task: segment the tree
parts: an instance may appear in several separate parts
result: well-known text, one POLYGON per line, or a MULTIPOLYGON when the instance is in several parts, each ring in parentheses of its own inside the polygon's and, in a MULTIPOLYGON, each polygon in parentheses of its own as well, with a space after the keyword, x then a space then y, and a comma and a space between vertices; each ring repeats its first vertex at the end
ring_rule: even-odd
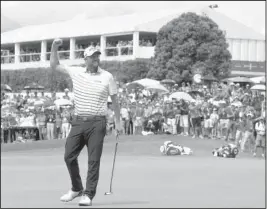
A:
POLYGON ((157 41, 155 49, 155 56, 153 60, 152 67, 148 73, 148 77, 156 79, 172 79, 178 82, 191 79, 195 70, 200 69, 204 75, 211 74, 218 78, 226 77, 229 73, 231 61, 231 53, 227 50, 228 46, 225 36, 222 30, 219 29, 218 25, 206 16, 201 16, 191 12, 189 13, 185 13, 163 26, 159 31, 157 37, 157 41))

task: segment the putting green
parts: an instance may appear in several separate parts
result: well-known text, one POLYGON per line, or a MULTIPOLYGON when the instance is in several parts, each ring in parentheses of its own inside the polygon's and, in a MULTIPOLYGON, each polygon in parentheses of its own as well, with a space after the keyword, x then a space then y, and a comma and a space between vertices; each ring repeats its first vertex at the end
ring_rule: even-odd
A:
MULTIPOLYGON (((211 153, 212 149, 223 144, 222 141, 192 139, 187 137, 173 136, 121 136, 118 150, 113 183, 114 194, 109 196, 103 194, 109 190, 109 184, 112 165, 115 137, 108 137, 105 142, 100 171, 100 178, 96 197, 93 202, 93 207, 193 207, 197 208, 210 207, 247 207, 254 208, 265 207, 265 161, 260 158, 252 158, 250 154, 241 153, 237 159, 226 159, 213 157, 211 153), (194 152, 194 156, 161 156, 159 148, 165 140, 171 140, 185 146, 192 148, 194 152)), ((54 140, 50 141, 35 142, 27 144, 10 144, 2 146, 1 185, 1 207, 78 207, 79 198, 67 204, 59 201, 60 196, 70 189, 70 180, 63 159, 65 140, 54 140)), ((85 148, 79 158, 80 167, 82 179, 85 185, 87 166, 87 150, 85 148)))

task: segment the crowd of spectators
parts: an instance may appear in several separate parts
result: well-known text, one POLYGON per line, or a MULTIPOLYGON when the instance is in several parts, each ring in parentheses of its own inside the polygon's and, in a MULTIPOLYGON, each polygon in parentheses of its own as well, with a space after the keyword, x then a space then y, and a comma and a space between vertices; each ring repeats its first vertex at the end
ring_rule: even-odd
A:
MULTIPOLYGON (((193 138, 200 138, 229 141, 234 142, 239 145, 242 151, 250 151, 255 153, 255 146, 257 142, 257 137, 262 137, 263 132, 265 136, 265 120, 261 119, 265 116, 265 95, 258 93, 260 92, 250 90, 250 85, 246 85, 242 87, 238 84, 232 84, 228 85, 215 83, 208 87, 204 85, 199 85, 186 83, 182 83, 180 87, 176 84, 173 88, 170 89, 170 93, 160 95, 154 94, 146 90, 133 90, 129 92, 125 89, 120 88, 119 96, 121 105, 121 115, 123 123, 123 134, 127 135, 132 134, 140 134, 144 135, 155 134, 165 134, 189 136, 193 138), (192 95, 196 92, 199 92, 191 102, 181 99, 169 99, 172 92, 186 92, 192 95)), ((108 123, 109 133, 114 125, 114 113, 109 111, 108 123)), ((113 107, 109 106, 110 110, 113 107)))
POLYGON ((153 42, 153 39, 142 39, 140 40, 139 41, 139 46, 146 47, 156 46, 155 45, 155 39, 153 42))
POLYGON ((40 61, 41 59, 41 52, 39 47, 39 49, 37 48, 21 47, 20 50, 20 62, 31 62, 40 61))
POLYGON ((15 63, 13 62, 15 62, 14 51, 15 50, 2 50, 1 48, 1 64, 15 63))
MULTIPOLYGON (((179 85, 168 86, 169 92, 164 94, 150 91, 145 89, 129 89, 125 86, 118 86, 119 91, 118 96, 121 107, 122 134, 129 135, 141 135, 159 134, 182 135, 194 138, 200 138, 217 140, 232 141, 239 145, 242 151, 250 151, 255 153, 255 146, 259 137, 265 136, 265 120, 262 119, 265 115, 265 95, 255 91, 250 91, 250 84, 244 85, 231 83, 228 85, 221 83, 213 83, 207 86, 200 84, 192 84, 183 82, 179 85), (194 98, 193 100, 171 98, 171 94, 175 92, 184 92, 194 98)), ((16 126, 18 124, 22 124, 26 127, 30 124, 36 128, 35 133, 37 139, 41 140, 46 139, 50 140, 56 138, 66 138, 70 129, 71 119, 73 115, 73 106, 68 108, 56 108, 48 110, 42 106, 37 107, 30 109, 30 104, 35 103, 40 100, 52 100, 52 104, 57 98, 55 92, 50 99, 42 93, 40 97, 36 93, 30 96, 29 93, 24 97, 21 95, 15 95, 12 101, 5 95, 1 97, 1 108, 10 103, 14 103, 15 110, 8 113, 8 117, 1 117, 1 130, 3 129, 2 142, 7 143, 8 127, 16 126)), ((114 114, 111 103, 108 103, 107 121, 107 133, 110 134, 113 130, 115 125, 114 120, 114 114)), ((12 132, 10 142, 25 138, 29 134, 26 128, 18 132, 18 137, 12 132)), ((66 89, 64 99, 71 100, 66 89)))
POLYGON ((62 97, 57 96, 55 92, 51 95, 45 95, 43 91, 39 96, 37 91, 32 94, 28 91, 24 97, 22 94, 15 94, 11 97, 4 93, 2 93, 1 98, 1 143, 16 142, 24 142, 28 140, 46 140, 66 138, 70 130, 71 124, 70 126, 71 114, 72 110, 71 105, 65 107, 59 106, 54 105, 54 101, 62 99, 69 100, 71 104, 71 98, 69 95, 69 90, 66 88, 65 93, 62 97), (7 109, 7 112, 4 110, 7 109))
POLYGON ((107 56, 111 56, 128 55, 132 55, 133 53, 133 41, 131 40, 129 41, 107 41, 106 46, 106 51, 105 49, 106 55, 107 56))
POLYGON ((100 48, 100 42, 90 42, 90 44, 76 44, 75 47, 75 58, 77 59, 81 59, 85 56, 83 54, 85 49, 88 47, 92 46, 100 48))

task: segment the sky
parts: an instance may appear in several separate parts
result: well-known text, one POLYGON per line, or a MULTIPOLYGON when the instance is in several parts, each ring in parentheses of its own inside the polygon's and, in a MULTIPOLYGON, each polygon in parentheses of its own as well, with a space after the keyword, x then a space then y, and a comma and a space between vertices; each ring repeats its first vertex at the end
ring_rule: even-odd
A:
POLYGON ((200 6, 207 6, 211 4, 216 4, 219 6, 216 10, 221 13, 250 27, 260 33, 265 34, 265 1, 231 1, 227 2, 219 1, 204 1, 200 2, 188 1, 131 1, 126 2, 120 1, 116 2, 116 1, 111 2, 107 1, 67 1, 63 2, 55 1, 1 1, 1 14, 10 19, 18 23, 22 26, 37 24, 43 24, 72 19, 77 15, 84 14, 89 18, 127 14, 151 11, 172 10, 177 9, 178 12, 184 10, 200 6))

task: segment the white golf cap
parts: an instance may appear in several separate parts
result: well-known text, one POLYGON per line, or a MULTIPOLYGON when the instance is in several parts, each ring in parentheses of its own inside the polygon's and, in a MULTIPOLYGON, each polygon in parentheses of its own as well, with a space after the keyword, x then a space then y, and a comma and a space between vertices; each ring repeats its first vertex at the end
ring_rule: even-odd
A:
POLYGON ((84 52, 84 58, 89 57, 87 56, 91 56, 95 53, 101 54, 99 47, 95 47, 91 46, 87 48, 86 48, 84 52))

